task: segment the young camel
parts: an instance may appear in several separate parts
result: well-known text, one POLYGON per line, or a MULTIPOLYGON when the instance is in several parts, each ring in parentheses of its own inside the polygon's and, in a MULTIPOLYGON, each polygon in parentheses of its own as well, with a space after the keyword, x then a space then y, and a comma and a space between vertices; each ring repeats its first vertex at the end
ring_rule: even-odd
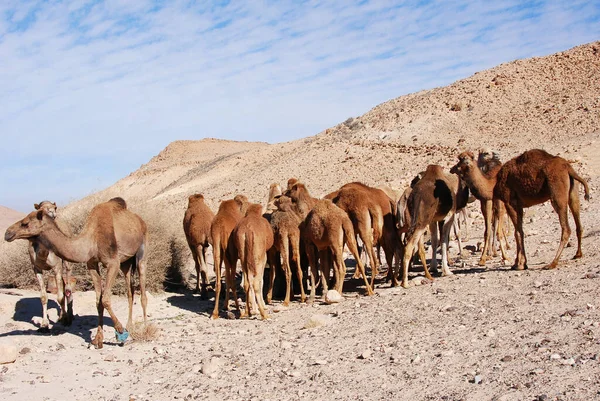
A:
POLYGON ((334 204, 346 212, 352 221, 354 230, 360 237, 364 244, 371 263, 372 275, 370 284, 373 289, 378 269, 379 259, 374 250, 374 246, 383 247, 388 265, 391 271, 392 286, 398 286, 397 275, 394 271, 393 258, 399 261, 400 256, 399 239, 395 226, 394 211, 395 207, 386 193, 382 190, 370 187, 359 182, 352 182, 344 185, 337 191, 327 196, 331 199, 334 204))
POLYGON ((265 303, 263 297, 263 280, 264 270, 267 259, 267 251, 273 246, 274 238, 272 229, 269 223, 262 215, 262 206, 259 204, 250 204, 247 209, 246 215, 238 223, 232 234, 241 264, 244 277, 244 286, 246 297, 246 313, 242 313, 240 317, 250 316, 251 310, 250 304, 257 305, 261 315, 262 319, 268 319, 269 317, 265 309, 265 303))
POLYGON ((237 259, 237 253, 231 235, 238 222, 244 217, 248 206, 248 201, 245 195, 236 195, 234 199, 222 201, 220 205, 217 213, 213 219, 210 230, 213 249, 214 265, 214 269, 216 278, 215 287, 215 305, 211 318, 216 320, 219 316, 219 300, 221 289, 221 271, 222 261, 225 265, 226 294, 225 299, 225 309, 229 310, 229 296, 231 291, 238 311, 240 310, 235 283, 235 274, 237 259))
POLYGON ((274 235, 274 242, 273 247, 269 252, 269 258, 271 267, 270 274, 270 284, 267 296, 267 303, 271 303, 273 289, 276 273, 277 258, 281 258, 286 281, 286 293, 283 305, 285 306, 289 305, 291 294, 291 275, 290 258, 296 268, 296 272, 301 294, 301 303, 306 301, 303 283, 303 276, 300 258, 300 225, 303 219, 293 206, 291 198, 284 196, 280 196, 275 199, 274 204, 277 209, 271 215, 270 222, 274 235))
POLYGON ((512 268, 521 270, 528 268, 524 244, 523 219, 523 209, 550 200, 553 207, 558 215, 561 228, 561 239, 554 260, 544 268, 551 269, 556 267, 564 247, 568 241, 571 233, 568 221, 568 209, 570 209, 575 221, 578 246, 574 259, 582 257, 581 243, 582 239, 582 227, 580 219, 580 208, 577 181, 584 186, 586 200, 589 200, 589 190, 587 182, 576 173, 568 161, 560 157, 552 155, 543 150, 537 149, 532 149, 510 160, 504 164, 497 175, 497 180, 494 190, 494 198, 498 198, 505 203, 507 212, 515 227, 515 238, 517 245, 517 253, 515 262, 512 268))
MULTIPOLYGON (((437 247, 437 222, 444 222, 441 230, 442 248, 442 275, 451 275, 448 264, 447 248, 450 230, 453 224, 454 215, 457 209, 465 206, 468 195, 461 187, 457 175, 444 173, 442 167, 437 165, 429 165, 421 179, 415 183, 408 200, 411 218, 410 227, 406 236, 406 241, 402 264, 403 271, 402 284, 404 288, 408 288, 408 266, 417 245, 428 226, 430 230, 433 254, 432 259, 432 269, 436 269, 437 261, 435 254, 437 247)), ((431 277, 425 264, 425 276, 431 277)))
POLYGON ((134 284, 131 277, 133 271, 137 269, 139 277, 144 323, 147 324, 147 298, 145 288, 147 240, 147 230, 145 222, 136 214, 128 210, 125 201, 121 198, 113 198, 107 202, 96 205, 91 211, 81 233, 75 237, 68 237, 59 229, 54 219, 42 210, 32 213, 22 220, 20 226, 7 230, 5 240, 10 242, 16 239, 37 237, 39 242, 64 260, 77 263, 86 262, 94 284, 98 314, 98 330, 91 343, 97 348, 103 348, 103 314, 105 308, 110 315, 117 333, 117 339, 124 342, 128 334, 114 313, 111 304, 112 287, 120 269, 125 277, 128 294, 129 311, 127 325, 128 330, 132 330, 132 312, 134 292, 134 284), (106 279, 103 284, 100 272, 100 262, 107 269, 106 279))
POLYGON ((280 184, 276 183, 272 183, 269 188, 269 192, 266 209, 265 213, 270 214, 274 212, 277 208, 275 204, 275 199, 282 194, 282 192, 280 184))
POLYGON ((209 246, 210 240, 210 229, 214 214, 206 204, 202 194, 195 194, 188 197, 188 207, 184 215, 183 226, 187 241, 193 256, 197 275, 196 292, 200 292, 202 300, 207 298, 208 276, 207 278, 208 268, 206 260, 206 252, 209 246), (200 281, 202 281, 202 288, 200 291, 200 281))
MULTIPOLYGON (((57 289, 57 300, 60 306, 59 321, 63 325, 68 326, 72 323, 73 317, 72 303, 73 303, 71 283, 71 265, 67 262, 63 260, 48 248, 43 245, 35 236, 28 238, 28 251, 34 272, 38 281, 40 288, 40 298, 42 306, 42 322, 38 332, 44 333, 49 331, 49 322, 47 312, 47 292, 43 277, 43 271, 52 271, 54 275, 57 289), (66 274, 63 280, 63 273, 66 274)), ((56 215, 57 207, 55 203, 48 201, 43 201, 38 204, 34 204, 34 209, 42 211, 52 219, 56 219, 56 215)), ((28 225, 32 218, 35 218, 37 212, 33 212, 7 229, 6 233, 15 232, 23 224, 28 225)), ((68 231, 66 227, 61 225, 59 229, 63 232, 68 231)))
POLYGON ((316 289, 317 265, 317 251, 321 266, 323 291, 325 295, 328 289, 329 270, 332 258, 335 275, 335 283, 333 288, 342 294, 344 280, 346 268, 343 258, 343 248, 345 243, 357 261, 357 268, 364 279, 368 295, 374 294, 366 277, 363 264, 358 253, 355 236, 351 221, 346 213, 327 199, 317 200, 311 197, 305 186, 301 183, 296 183, 286 192, 302 215, 308 210, 301 227, 301 235, 305 238, 308 257, 311 268, 311 287, 310 302, 314 302, 316 289))
MULTIPOLYGON (((494 199, 493 193, 497 175, 503 165, 499 162, 493 161, 485 165, 487 173, 483 173, 481 169, 475 161, 475 157, 471 151, 463 152, 458 156, 459 162, 451 168, 450 172, 456 174, 466 182, 474 196, 480 201, 485 223, 484 236, 484 245, 479 263, 480 267, 485 265, 490 252, 492 236, 496 235, 496 228, 503 232, 503 220, 504 204, 498 199, 494 199)), ((501 240, 500 245, 503 260, 507 260, 506 252, 501 240)))

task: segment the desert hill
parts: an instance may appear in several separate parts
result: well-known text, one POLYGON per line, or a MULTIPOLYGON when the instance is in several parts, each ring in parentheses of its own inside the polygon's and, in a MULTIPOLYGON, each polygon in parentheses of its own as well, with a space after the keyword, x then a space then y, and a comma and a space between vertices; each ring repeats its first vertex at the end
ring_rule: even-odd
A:
POLYGON ((24 213, 19 212, 9 208, 0 205, 0 232, 4 232, 8 227, 16 221, 24 217, 24 213))
MULTIPOLYGON (((273 182, 285 183, 289 177, 296 176, 307 184, 313 195, 320 196, 347 182, 359 180, 371 185, 385 184, 402 188, 415 173, 432 163, 451 166, 460 150, 488 147, 499 150, 504 161, 530 148, 539 147, 577 162, 576 168, 585 178, 593 177, 592 188, 596 185, 600 128, 600 41, 549 56, 513 61, 482 72, 444 87, 402 96, 377 106, 360 117, 351 118, 314 136, 290 142, 272 144, 209 139, 173 142, 141 168, 104 190, 66 206, 60 213, 77 231, 91 207, 116 195, 127 200, 130 209, 140 214, 148 222, 151 238, 149 265, 151 289, 161 289, 165 281, 163 272, 170 271, 167 281, 187 281, 190 259, 181 224, 189 195, 202 192, 215 212, 220 201, 243 192, 251 201, 265 203, 269 184, 273 182)), ((2 268, 15 270, 2 278, 3 283, 22 286, 34 283, 33 278, 17 273, 24 268, 29 269, 23 241, 10 244, 2 243, 0 249, 2 268)))

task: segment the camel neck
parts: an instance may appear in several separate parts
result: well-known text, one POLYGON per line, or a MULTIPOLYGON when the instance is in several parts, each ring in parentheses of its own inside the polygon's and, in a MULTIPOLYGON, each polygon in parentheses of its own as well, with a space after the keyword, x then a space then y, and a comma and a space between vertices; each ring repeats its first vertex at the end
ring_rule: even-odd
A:
POLYGON ((39 236, 39 242, 52 251, 61 258, 67 261, 77 263, 84 263, 91 259, 93 251, 88 240, 85 229, 81 234, 73 238, 68 237, 61 231, 53 220, 46 220, 47 227, 39 236))
MULTIPOLYGON (((496 174, 491 177, 487 177, 481 170, 478 166, 474 166, 473 168, 469 169, 469 172, 463 176, 463 178, 468 186, 475 197, 479 199, 490 200, 493 198, 493 190, 496 183, 496 174)), ((497 174, 497 171, 494 172, 497 174)))

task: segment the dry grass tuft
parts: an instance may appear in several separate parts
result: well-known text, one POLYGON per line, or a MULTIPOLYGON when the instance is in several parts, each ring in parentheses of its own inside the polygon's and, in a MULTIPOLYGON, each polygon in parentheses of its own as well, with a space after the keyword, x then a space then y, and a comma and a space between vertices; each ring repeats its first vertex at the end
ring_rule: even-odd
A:
POLYGON ((158 339, 160 333, 160 329, 157 325, 153 323, 149 323, 145 324, 141 322, 135 322, 134 326, 130 332, 132 339, 136 341, 147 342, 152 341, 158 339))

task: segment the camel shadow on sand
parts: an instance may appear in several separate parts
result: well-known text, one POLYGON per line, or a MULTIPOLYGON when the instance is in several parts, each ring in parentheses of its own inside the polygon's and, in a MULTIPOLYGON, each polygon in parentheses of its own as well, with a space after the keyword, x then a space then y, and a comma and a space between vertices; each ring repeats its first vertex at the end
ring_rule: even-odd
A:
MULTIPOLYGON (((92 331, 97 328, 98 315, 79 315, 75 314, 71 326, 63 326, 61 323, 50 321, 50 330, 43 332, 40 328, 39 323, 32 323, 33 317, 42 317, 42 308, 39 297, 33 297, 29 298, 21 298, 16 302, 13 317, 13 321, 31 323, 32 329, 25 329, 15 330, 4 333, 0 333, 0 337, 23 336, 47 335, 55 336, 65 334, 71 334, 82 338, 85 342, 90 343, 92 331)), ((58 314, 60 309, 58 303, 54 300, 48 298, 48 311, 55 308, 58 314)), ((106 316, 104 317, 105 333, 105 338, 109 336, 106 329, 113 326, 112 320, 106 316)), ((110 345, 113 344, 105 340, 104 345, 110 345)), ((76 304, 74 308, 76 312, 76 304)))

